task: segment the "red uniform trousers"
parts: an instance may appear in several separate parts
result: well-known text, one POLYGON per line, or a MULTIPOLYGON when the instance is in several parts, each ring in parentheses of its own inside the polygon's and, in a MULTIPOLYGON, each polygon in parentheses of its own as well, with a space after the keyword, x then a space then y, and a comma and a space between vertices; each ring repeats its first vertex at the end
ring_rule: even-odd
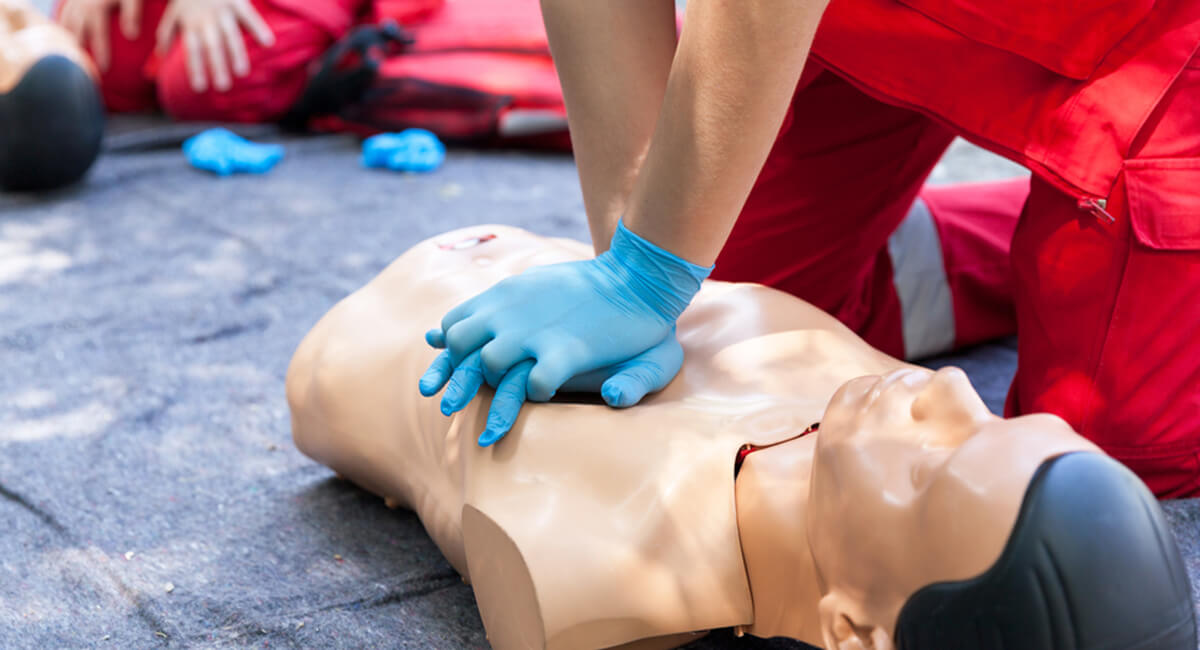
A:
POLYGON ((224 92, 209 89, 201 93, 194 92, 189 83, 183 46, 178 37, 162 60, 155 53, 155 33, 168 0, 144 0, 139 37, 131 42, 121 34, 115 10, 110 22, 111 64, 101 76, 102 95, 109 110, 115 112, 140 111, 160 107, 171 117, 182 120, 253 122, 272 121, 282 116, 300 96, 308 79, 309 65, 363 17, 372 22, 382 18, 394 18, 403 22, 421 17, 440 6, 442 0, 250 0, 275 35, 275 44, 270 47, 262 47, 252 38, 245 39, 251 69, 247 77, 234 76, 232 88, 224 92))
POLYGON ((1007 401, 1007 413, 1053 412, 1139 474, 1162 497, 1200 495, 1200 169, 1200 59, 1193 56, 1200 39, 1200 12, 1183 1, 1160 0, 1151 14, 1086 81, 1065 78, 1012 53, 973 41, 896 2, 885 0, 833 0, 778 140, 716 265, 715 279, 761 282, 795 294, 829 311, 876 346, 892 354, 913 357, 1018 332, 1018 370, 1007 401), (921 189, 925 179, 955 135, 962 135, 1035 170, 1032 181, 921 189))

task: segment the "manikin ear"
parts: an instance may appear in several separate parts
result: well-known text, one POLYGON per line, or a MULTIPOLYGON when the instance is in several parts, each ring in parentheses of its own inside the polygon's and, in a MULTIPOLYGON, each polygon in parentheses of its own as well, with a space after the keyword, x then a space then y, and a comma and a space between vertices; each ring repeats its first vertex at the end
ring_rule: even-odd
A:
POLYGON ((824 645, 827 650, 894 650, 891 634, 885 629, 865 622, 865 618, 852 603, 834 591, 824 596, 819 603, 819 607, 824 645))

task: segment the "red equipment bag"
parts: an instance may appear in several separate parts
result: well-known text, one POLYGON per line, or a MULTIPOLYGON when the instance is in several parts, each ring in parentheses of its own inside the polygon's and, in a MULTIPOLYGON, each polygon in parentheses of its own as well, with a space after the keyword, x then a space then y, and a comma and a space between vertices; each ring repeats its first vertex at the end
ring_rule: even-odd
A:
POLYGON ((359 26, 334 45, 317 63, 306 90, 285 121, 288 126, 326 131, 348 131, 362 135, 413 128, 426 128, 446 141, 479 145, 531 146, 565 149, 570 148, 562 93, 550 54, 537 0, 447 0, 441 8, 422 20, 401 25, 385 16, 381 24, 359 26))

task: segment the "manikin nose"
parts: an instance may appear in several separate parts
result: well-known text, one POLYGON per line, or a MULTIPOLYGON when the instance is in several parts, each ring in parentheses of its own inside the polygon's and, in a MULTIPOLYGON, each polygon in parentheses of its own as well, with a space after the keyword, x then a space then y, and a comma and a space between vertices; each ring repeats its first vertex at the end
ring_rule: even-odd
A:
POLYGON ((948 418, 976 421, 990 417, 991 413, 971 385, 964 372, 956 368, 943 368, 932 375, 925 388, 913 403, 912 412, 914 419, 925 419, 948 418))

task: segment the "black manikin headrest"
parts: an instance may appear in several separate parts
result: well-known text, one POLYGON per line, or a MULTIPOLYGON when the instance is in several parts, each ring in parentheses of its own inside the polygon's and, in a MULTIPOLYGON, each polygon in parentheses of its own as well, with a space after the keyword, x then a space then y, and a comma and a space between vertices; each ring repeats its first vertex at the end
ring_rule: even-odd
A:
POLYGON ((49 190, 80 180, 99 154, 104 125, 104 114, 100 96, 94 80, 78 65, 65 57, 54 55, 37 61, 8 93, 0 94, 0 190, 17 191, 49 190))
POLYGON ((1037 472, 1026 493, 1015 527, 1000 558, 986 573, 968 581, 932 584, 912 595, 900 612, 896 627, 896 646, 902 650, 950 650, 964 648, 987 650, 1195 650, 1197 646, 1195 615, 1187 575, 1170 529, 1155 498, 1137 477, 1115 460, 1101 454, 1077 452, 1046 461, 1037 472))

